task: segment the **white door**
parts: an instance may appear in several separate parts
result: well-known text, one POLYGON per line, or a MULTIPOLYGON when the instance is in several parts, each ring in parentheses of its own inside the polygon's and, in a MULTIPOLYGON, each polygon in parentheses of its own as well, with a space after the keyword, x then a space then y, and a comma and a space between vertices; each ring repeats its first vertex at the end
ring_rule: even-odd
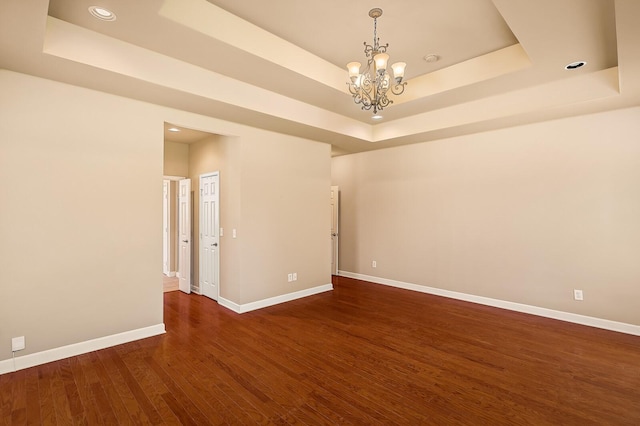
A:
POLYGON ((191 183, 190 179, 184 179, 179 181, 179 255, 178 263, 179 279, 179 289, 186 293, 190 293, 191 289, 191 183))
POLYGON ((200 221, 199 225, 200 229, 200 235, 199 282, 201 293, 211 299, 218 300, 219 262, 219 172, 200 175, 200 208, 199 213, 200 221))
POLYGON ((170 270, 169 265, 170 247, 169 249, 170 239, 169 232, 170 214, 170 210, 169 208, 170 204, 169 200, 170 194, 170 181, 166 180, 163 180, 163 228, 162 232, 163 238, 163 274, 169 275, 170 270))
POLYGON ((338 243, 339 235, 338 231, 339 219, 339 186, 331 186, 331 198, 330 202, 331 210, 331 270, 332 275, 338 275, 338 249, 339 245, 338 243))

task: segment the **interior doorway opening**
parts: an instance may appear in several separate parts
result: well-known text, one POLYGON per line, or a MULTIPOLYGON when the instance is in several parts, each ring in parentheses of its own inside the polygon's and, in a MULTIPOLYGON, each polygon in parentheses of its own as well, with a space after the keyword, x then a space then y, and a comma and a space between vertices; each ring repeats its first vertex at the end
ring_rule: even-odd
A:
MULTIPOLYGON (((201 211, 200 200, 202 198, 200 176, 220 169, 225 157, 220 151, 223 137, 216 134, 195 130, 169 123, 164 123, 164 161, 163 165, 164 181, 170 181, 169 195, 169 205, 176 208, 170 212, 174 214, 174 219, 169 218, 169 237, 166 236, 165 223, 163 219, 163 282, 170 282, 174 271, 177 278, 179 289, 186 293, 204 294, 201 276, 203 261, 207 267, 212 265, 202 253, 201 211), (190 188, 183 187, 189 181, 190 188), (168 238, 173 241, 167 244, 168 238)), ((217 265, 215 284, 219 288, 219 274, 217 265)), ((217 300, 218 288, 216 288, 215 295, 210 297, 217 300)), ((216 217, 216 233, 220 226, 216 217)), ((220 248, 216 246, 216 256, 220 248)), ((163 212, 165 203, 163 199, 163 212)))
POLYGON ((178 193, 177 188, 178 182, 181 177, 169 176, 165 176, 163 180, 163 198, 162 209, 163 219, 162 232, 163 258, 162 262, 163 286, 163 291, 174 291, 178 289, 179 278, 178 273, 178 231, 177 227, 178 221, 178 202, 177 197, 178 193))

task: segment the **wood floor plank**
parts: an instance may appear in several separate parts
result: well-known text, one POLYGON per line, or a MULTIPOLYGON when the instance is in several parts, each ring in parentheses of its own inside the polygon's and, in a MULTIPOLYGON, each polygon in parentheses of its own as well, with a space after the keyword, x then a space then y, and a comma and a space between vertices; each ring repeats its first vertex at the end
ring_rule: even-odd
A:
POLYGON ((9 425, 11 421, 11 393, 12 387, 10 383, 16 376, 13 374, 6 374, 4 375, 0 375, 0 425, 9 425))
POLYGON ((56 363, 49 363, 33 368, 38 370, 38 393, 40 408, 40 414, 42 425, 55 425, 57 424, 55 412, 55 408, 52 393, 51 381, 55 371, 56 363))
POLYGON ((61 372, 64 360, 63 360, 54 364, 51 376, 50 385, 54 411, 55 415, 56 423, 60 425, 72 425, 73 423, 70 406, 61 372))
POLYGON ((39 398, 39 381, 38 370, 35 368, 25 370, 26 400, 26 424, 31 425, 37 425, 42 423, 41 414, 41 410, 39 398))
POLYGON ((334 291, 240 315, 231 312, 206 297, 175 292, 164 293, 166 334, 0 376, 0 424, 74 424, 319 425, 332 424, 537 425, 640 425, 640 337, 623 334, 354 280, 334 277, 334 291))

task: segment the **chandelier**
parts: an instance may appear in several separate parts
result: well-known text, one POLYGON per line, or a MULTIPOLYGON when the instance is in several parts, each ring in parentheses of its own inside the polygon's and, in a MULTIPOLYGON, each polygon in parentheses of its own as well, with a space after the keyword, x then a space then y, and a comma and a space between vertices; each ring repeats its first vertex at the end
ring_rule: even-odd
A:
POLYGON ((391 66, 394 74, 393 80, 386 69, 389 56, 386 52, 389 43, 380 46, 377 34, 377 20, 382 14, 382 9, 374 8, 369 11, 369 16, 374 19, 373 46, 364 42, 364 50, 367 60, 366 66, 362 74, 360 70, 361 64, 357 62, 351 62, 347 65, 350 80, 347 84, 356 104, 362 104, 362 110, 373 110, 374 115, 393 102, 386 96, 389 90, 396 95, 402 94, 407 83, 403 81, 406 63, 402 62, 395 63, 391 66))

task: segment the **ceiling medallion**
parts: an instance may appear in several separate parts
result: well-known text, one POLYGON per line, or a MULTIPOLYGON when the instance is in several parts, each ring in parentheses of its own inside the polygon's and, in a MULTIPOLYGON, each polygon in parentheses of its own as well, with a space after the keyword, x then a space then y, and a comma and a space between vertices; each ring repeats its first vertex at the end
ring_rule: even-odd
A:
POLYGON ((361 64, 357 62, 351 62, 347 65, 350 80, 347 84, 356 104, 361 104, 363 110, 372 110, 375 115, 393 102, 386 96, 389 88, 394 95, 402 94, 407 83, 403 81, 406 63, 402 62, 394 63, 391 67, 394 73, 393 80, 386 69, 389 56, 386 52, 389 44, 380 45, 377 35, 377 20, 382 14, 382 9, 374 8, 369 11, 369 15, 374 21, 373 42, 372 46, 364 42, 364 52, 367 59, 366 67, 361 74, 360 70, 361 64))

